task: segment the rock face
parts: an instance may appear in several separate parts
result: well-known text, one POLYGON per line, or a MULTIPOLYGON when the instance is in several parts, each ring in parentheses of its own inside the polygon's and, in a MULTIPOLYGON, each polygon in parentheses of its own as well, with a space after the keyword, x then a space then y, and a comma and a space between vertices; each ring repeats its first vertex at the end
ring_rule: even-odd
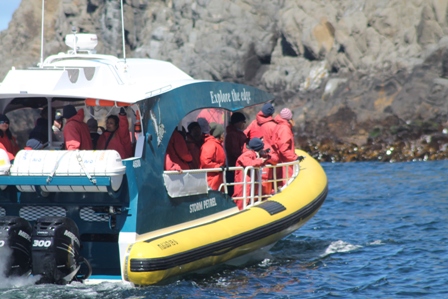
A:
MULTIPOLYGON (((232 0, 124 0, 124 23, 127 57, 147 57, 171 61, 195 78, 231 81, 254 85, 275 94, 278 109, 287 106, 295 111, 297 143, 323 161, 440 159, 447 157, 448 74, 448 32, 447 16, 448 0, 232 0)), ((99 38, 98 52, 123 56, 119 1, 101 0, 83 0, 69 1, 45 0, 45 56, 65 50, 64 39, 73 26, 80 32, 96 33, 99 38)), ((8 29, 0 33, 0 79, 10 67, 28 67, 40 61, 41 1, 23 0, 8 29)))

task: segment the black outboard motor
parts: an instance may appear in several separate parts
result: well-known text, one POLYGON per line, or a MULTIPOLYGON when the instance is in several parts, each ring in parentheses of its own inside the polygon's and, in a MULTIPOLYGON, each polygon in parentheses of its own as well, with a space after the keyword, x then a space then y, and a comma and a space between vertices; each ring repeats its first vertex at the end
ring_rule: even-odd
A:
POLYGON ((80 267, 79 262, 81 259, 79 255, 80 245, 78 228, 76 224, 72 219, 63 217, 43 217, 38 219, 32 234, 32 271, 33 275, 41 275, 40 280, 36 283, 47 283, 66 284, 71 282, 75 277, 80 267))
POLYGON ((7 258, 4 270, 4 273, 0 273, 5 275, 5 277, 20 276, 28 276, 31 272, 31 243, 32 227, 29 222, 22 218, 17 216, 4 216, 0 218, 0 258, 3 259, 7 258))

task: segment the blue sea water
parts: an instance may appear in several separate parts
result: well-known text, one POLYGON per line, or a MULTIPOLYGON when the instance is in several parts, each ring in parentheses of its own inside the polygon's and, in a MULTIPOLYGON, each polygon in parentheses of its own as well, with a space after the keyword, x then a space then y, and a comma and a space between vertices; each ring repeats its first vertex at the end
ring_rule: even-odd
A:
POLYGON ((123 284, 104 283, 94 286, 75 284, 67 286, 44 285, 6 286, 0 282, 0 298, 126 298, 130 299, 145 298, 361 298, 448 298, 448 161, 430 162, 382 163, 371 162, 322 164, 327 174, 329 182, 329 194, 319 212, 303 227, 276 244, 259 264, 236 268, 225 268, 206 275, 196 275, 162 286, 132 288, 123 284))

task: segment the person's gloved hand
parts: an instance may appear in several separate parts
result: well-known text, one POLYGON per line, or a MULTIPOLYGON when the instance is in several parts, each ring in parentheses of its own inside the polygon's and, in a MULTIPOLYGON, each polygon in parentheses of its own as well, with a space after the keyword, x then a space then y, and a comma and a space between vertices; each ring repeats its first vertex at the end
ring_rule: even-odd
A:
POLYGON ((296 160, 300 162, 304 160, 306 158, 303 156, 298 156, 296 160))
POLYGON ((126 112, 123 106, 122 108, 121 106, 119 114, 122 115, 126 115, 126 112))

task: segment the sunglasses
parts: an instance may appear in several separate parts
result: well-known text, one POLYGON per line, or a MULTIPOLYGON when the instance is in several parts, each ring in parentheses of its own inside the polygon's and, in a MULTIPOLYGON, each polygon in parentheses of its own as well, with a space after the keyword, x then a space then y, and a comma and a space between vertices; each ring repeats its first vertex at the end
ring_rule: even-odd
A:
POLYGON ((3 124, 8 124, 9 126, 9 121, 0 121, 0 125, 3 124))

